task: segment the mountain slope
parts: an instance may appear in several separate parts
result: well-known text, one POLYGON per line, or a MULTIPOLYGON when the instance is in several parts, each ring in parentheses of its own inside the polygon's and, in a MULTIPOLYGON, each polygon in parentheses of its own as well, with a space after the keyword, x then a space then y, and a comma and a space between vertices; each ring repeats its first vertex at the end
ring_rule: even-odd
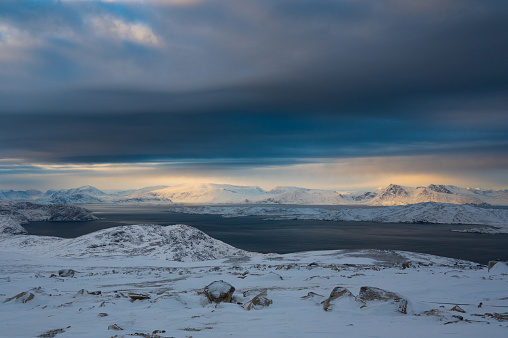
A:
POLYGON ((182 184, 168 187, 163 189, 152 191, 151 193, 158 196, 170 199, 174 202, 179 203, 199 203, 203 204, 208 203, 212 204, 223 203, 246 203, 249 199, 258 197, 264 195, 266 192, 262 189, 256 186, 239 186, 224 184, 213 184, 182 184))
POLYGON ((426 187, 418 187, 416 188, 391 184, 387 187, 379 189, 367 194, 357 195, 353 195, 348 199, 369 205, 378 206, 383 206, 402 205, 429 202, 478 205, 485 205, 490 204, 474 196, 454 193, 442 185, 437 186, 432 184, 426 187))
POLYGON ((294 187, 285 187, 279 186, 267 192, 266 195, 261 198, 253 199, 252 202, 263 204, 288 204, 311 205, 340 205, 349 204, 349 202, 340 194, 335 191, 327 190, 310 189, 294 187))

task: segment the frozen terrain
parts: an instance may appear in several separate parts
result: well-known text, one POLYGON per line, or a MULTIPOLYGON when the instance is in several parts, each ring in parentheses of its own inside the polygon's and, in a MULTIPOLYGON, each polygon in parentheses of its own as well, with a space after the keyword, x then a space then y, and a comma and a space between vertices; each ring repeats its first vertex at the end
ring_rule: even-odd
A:
POLYGON ((253 206, 248 207, 242 206, 211 206, 189 207, 173 207, 168 211, 178 213, 201 214, 217 214, 226 217, 257 216, 265 216, 272 219, 324 220, 329 221, 364 221, 384 223, 418 223, 487 225, 495 228, 475 228, 474 232, 499 233, 508 233, 508 209, 491 209, 466 205, 446 204, 429 202, 427 203, 364 209, 360 208, 342 209, 334 210, 319 208, 293 207, 253 206))
POLYGON ((505 337, 508 329, 508 267, 502 262, 487 267, 464 261, 408 252, 367 250, 306 252, 282 255, 262 255, 243 252, 218 241, 210 241, 196 229, 180 225, 163 232, 155 226, 133 226, 116 228, 107 233, 96 233, 85 236, 74 245, 65 245, 62 239, 41 237, 40 243, 33 235, 4 235, 0 245, 0 317, 0 331, 4 337, 218 337, 231 336, 254 337, 334 337, 338 335, 352 337, 419 337, 442 336, 479 337, 505 337), (231 303, 210 301, 206 292, 218 294, 232 290, 231 303), (126 232, 118 237, 119 243, 104 250, 89 246, 111 242, 115 232, 126 232), (182 246, 174 245, 172 240, 162 241, 171 233, 181 241, 182 246), (223 256, 195 256, 200 253, 219 252, 226 249, 223 256), (22 250, 12 243, 20 242, 23 237, 26 241, 22 250), (152 247, 157 254, 149 255, 152 247))
POLYGON ((40 203, 89 204, 146 204, 150 205, 195 204, 286 204, 309 205, 361 205, 382 206, 403 205, 430 202, 456 204, 508 206, 508 190, 496 190, 461 188, 449 185, 436 185, 432 184, 426 187, 409 187, 392 184, 388 186, 371 191, 355 193, 332 190, 311 189, 295 187, 279 186, 269 190, 264 190, 256 186, 242 186, 206 183, 207 184, 182 184, 171 186, 157 186, 138 189, 105 191, 89 186, 70 189, 56 190, 49 190, 45 193, 36 190, 18 191, 6 190, 0 191, 0 200, 15 201, 30 201, 40 203))

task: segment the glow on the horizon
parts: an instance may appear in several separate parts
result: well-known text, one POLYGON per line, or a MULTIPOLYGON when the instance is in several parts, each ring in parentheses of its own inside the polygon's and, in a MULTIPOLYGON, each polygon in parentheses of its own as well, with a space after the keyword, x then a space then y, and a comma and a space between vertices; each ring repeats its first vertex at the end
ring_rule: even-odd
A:
POLYGON ((97 164, 65 164, 23 163, 17 159, 4 159, 0 161, 0 186, 4 189, 12 189, 35 188, 39 189, 60 188, 70 188, 82 185, 93 185, 103 189, 123 189, 159 185, 172 185, 186 183, 213 183, 256 186, 266 189, 270 189, 278 185, 293 186, 344 191, 367 190, 387 185, 391 183, 410 186, 425 186, 431 184, 447 184, 497 189, 506 188, 508 183, 503 177, 502 162, 497 173, 492 169, 494 162, 484 158, 486 168, 482 169, 480 164, 464 163, 465 159, 461 157, 412 156, 402 157, 356 158, 336 160, 319 159, 312 163, 277 166, 228 168, 210 169, 206 166, 200 166, 192 162, 105 163, 97 164), (9 173, 9 167, 13 170, 20 167, 28 168, 25 173, 9 173))

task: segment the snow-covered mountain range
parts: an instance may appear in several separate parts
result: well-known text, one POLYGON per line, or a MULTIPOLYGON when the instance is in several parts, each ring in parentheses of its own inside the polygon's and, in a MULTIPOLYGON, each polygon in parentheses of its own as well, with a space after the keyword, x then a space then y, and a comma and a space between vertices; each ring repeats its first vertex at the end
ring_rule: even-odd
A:
POLYGON ((27 201, 50 204, 54 203, 75 204, 157 204, 161 205, 184 204, 287 204, 310 205, 364 205, 379 206, 402 205, 429 202, 459 204, 508 206, 508 190, 471 189, 447 185, 431 185, 424 187, 411 187, 392 184, 386 187, 370 191, 358 193, 346 193, 333 190, 312 189, 280 186, 270 190, 264 190, 256 186, 240 186, 225 184, 182 184, 171 186, 156 186, 133 190, 102 191, 94 187, 88 186, 70 189, 56 190, 49 190, 45 193, 36 190, 18 191, 0 191, 0 200, 15 201, 27 201))

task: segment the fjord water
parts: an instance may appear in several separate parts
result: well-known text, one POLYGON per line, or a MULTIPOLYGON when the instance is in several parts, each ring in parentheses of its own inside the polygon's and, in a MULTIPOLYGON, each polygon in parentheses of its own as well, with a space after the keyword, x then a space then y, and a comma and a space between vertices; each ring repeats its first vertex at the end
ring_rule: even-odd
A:
POLYGON ((80 222, 32 222, 24 226, 30 234, 73 238, 99 230, 116 226, 135 224, 158 224, 163 225, 184 224, 196 227, 211 236, 234 246, 245 250, 266 253, 286 253, 304 251, 344 249, 386 249, 419 252, 463 259, 485 264, 490 260, 508 260, 508 234, 489 235, 472 233, 461 233, 449 231, 472 228, 476 226, 440 224, 415 224, 356 222, 339 222, 308 220, 288 220, 268 221, 259 216, 224 218, 218 215, 196 215, 165 212, 171 207, 165 206, 114 206, 95 205, 86 207, 101 219, 96 221, 80 222))

